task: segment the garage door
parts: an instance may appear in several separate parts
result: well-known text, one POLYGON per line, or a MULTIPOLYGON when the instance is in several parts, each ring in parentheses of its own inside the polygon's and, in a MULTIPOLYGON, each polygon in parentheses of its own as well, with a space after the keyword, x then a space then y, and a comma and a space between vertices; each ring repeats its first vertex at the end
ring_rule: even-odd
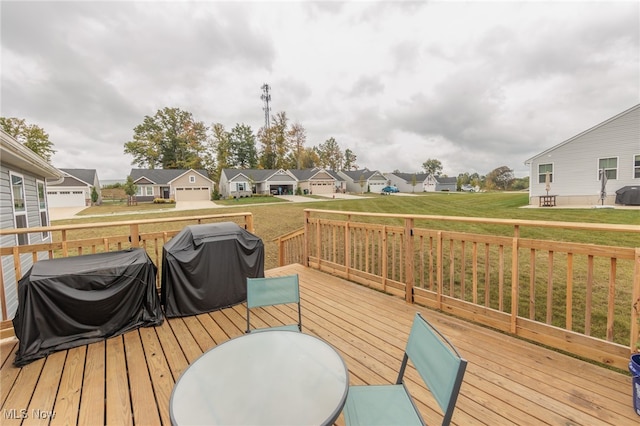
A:
POLYGON ((371 193, 378 193, 382 191, 382 190, 386 185, 386 183, 382 183, 374 182, 376 183, 371 183, 369 187, 371 193))
POLYGON ((312 190, 312 194, 327 194, 334 193, 335 191, 335 187, 333 183, 334 182, 312 182, 311 185, 312 190))
POLYGON ((210 199, 209 188, 207 187, 185 187, 181 188, 176 188, 175 197, 175 201, 207 201, 210 199))
POLYGON ((84 191, 47 191, 47 199, 48 207, 81 207, 86 205, 84 191))

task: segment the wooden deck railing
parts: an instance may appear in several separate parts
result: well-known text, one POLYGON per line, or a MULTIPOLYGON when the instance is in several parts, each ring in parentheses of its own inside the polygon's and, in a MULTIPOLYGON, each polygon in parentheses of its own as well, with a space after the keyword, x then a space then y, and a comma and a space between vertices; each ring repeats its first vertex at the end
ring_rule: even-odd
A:
POLYGON ((557 230, 613 232, 640 236, 640 226, 414 215, 392 215, 306 209, 304 229, 278 238, 280 265, 299 263, 405 298, 407 302, 431 307, 586 358, 625 369, 638 341, 638 311, 640 307, 640 247, 621 247, 521 237, 521 230, 557 230), (482 233, 458 232, 447 230, 453 222, 511 229, 502 235, 494 232, 482 233))
MULTIPOLYGON (((131 221, 61 225, 45 227, 0 230, 0 235, 49 232, 51 236, 49 243, 0 247, 0 256, 13 258, 13 267, 15 274, 15 285, 24 274, 22 263, 24 257, 29 256, 33 262, 44 257, 48 259, 119 250, 135 247, 144 247, 154 263, 160 268, 162 257, 162 249, 165 243, 188 225, 226 221, 234 221, 250 232, 254 232, 253 215, 247 211, 239 213, 139 220, 131 221), (86 238, 87 231, 91 231, 92 237, 86 238)), ((2 309, 0 331, 12 328, 7 317, 7 302, 4 289, 5 275, 4 271, 0 270, 0 305, 2 309)), ((157 277, 157 286, 160 282, 161 270, 157 277)))

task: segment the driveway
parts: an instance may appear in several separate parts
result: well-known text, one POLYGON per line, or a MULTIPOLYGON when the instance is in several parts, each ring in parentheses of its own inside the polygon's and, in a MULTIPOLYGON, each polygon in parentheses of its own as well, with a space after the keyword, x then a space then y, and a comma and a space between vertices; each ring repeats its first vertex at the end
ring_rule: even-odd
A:
POLYGON ((200 209, 219 208, 224 206, 218 205, 211 201, 178 201, 176 203, 175 210, 196 210, 200 209))
POLYGON ((74 217, 78 213, 87 208, 86 205, 82 207, 52 207, 48 209, 49 213, 49 220, 59 220, 70 219, 74 217))

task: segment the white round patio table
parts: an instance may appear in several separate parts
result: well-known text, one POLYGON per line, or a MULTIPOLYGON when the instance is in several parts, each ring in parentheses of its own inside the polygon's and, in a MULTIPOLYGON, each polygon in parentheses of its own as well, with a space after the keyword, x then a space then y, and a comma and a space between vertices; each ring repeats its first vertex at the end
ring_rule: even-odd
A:
POLYGON ((345 403, 349 386, 348 373, 345 363, 333 347, 317 337, 294 331, 271 330, 251 333, 227 341, 209 350, 191 364, 182 374, 174 386, 170 402, 171 424, 178 425, 317 425, 332 424, 340 414, 345 403))

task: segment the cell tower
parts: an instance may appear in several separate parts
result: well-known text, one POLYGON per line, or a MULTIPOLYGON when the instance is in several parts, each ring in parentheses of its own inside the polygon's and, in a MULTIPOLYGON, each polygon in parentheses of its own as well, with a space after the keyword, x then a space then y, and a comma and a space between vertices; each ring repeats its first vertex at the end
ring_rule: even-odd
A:
POLYGON ((268 129, 270 126, 270 108, 269 103, 271 99, 270 90, 270 86, 266 83, 261 86, 262 92, 261 98, 264 104, 263 108, 265 116, 265 129, 268 129))

